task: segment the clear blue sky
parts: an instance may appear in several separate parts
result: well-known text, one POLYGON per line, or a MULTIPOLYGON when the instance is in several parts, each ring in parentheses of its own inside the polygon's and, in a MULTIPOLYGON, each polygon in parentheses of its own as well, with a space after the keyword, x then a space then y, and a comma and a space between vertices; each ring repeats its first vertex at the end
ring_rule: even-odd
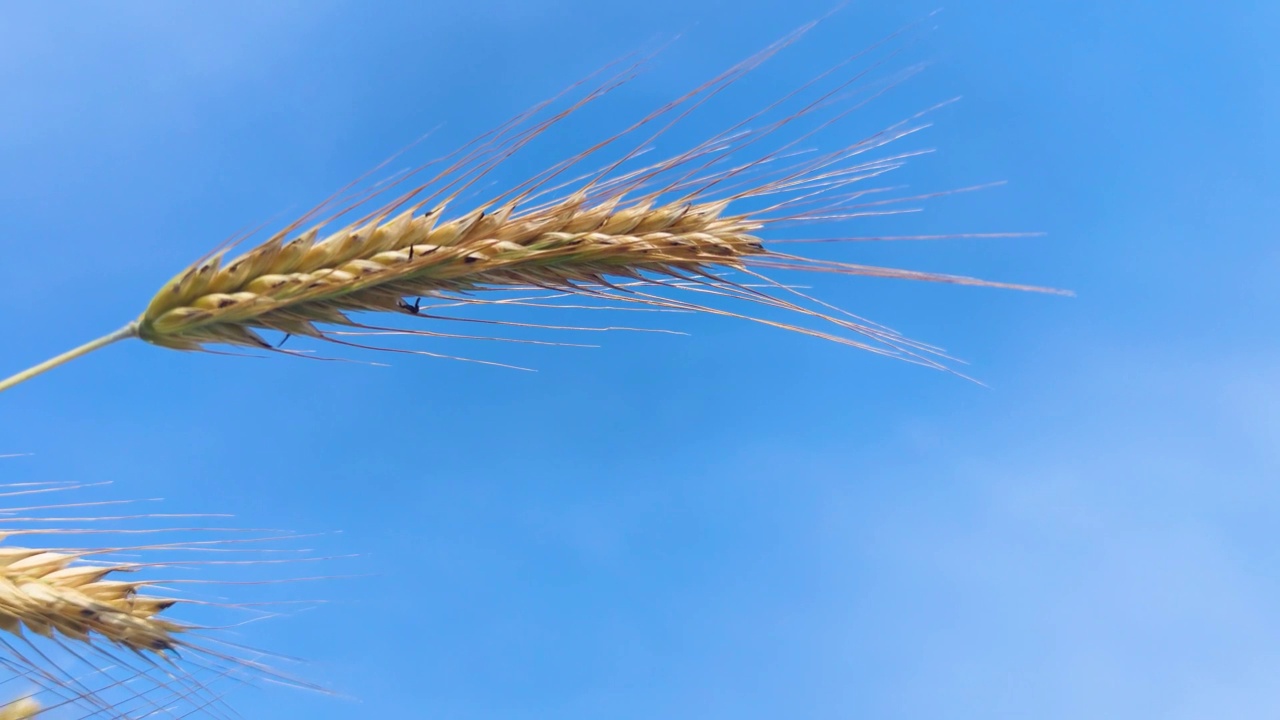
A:
MULTIPOLYGON (((167 510, 233 512, 244 525, 341 532, 317 547, 365 555, 328 570, 375 575, 296 589, 334 604, 246 630, 247 642, 312 660, 302 672, 362 702, 276 689, 234 691, 232 699, 247 718, 670 719, 1264 718, 1280 715, 1280 553, 1274 536, 1280 497, 1280 346, 1273 331, 1280 298, 1274 206, 1280 189, 1280 7, 1268 2, 974 2, 950 4, 911 55, 935 64, 877 111, 903 114, 958 94, 926 140, 941 151, 904 171, 915 188, 1009 180, 1005 188, 941 201, 896 227, 910 231, 1044 230, 1042 239, 841 248, 840 257, 1073 288, 1077 299, 839 278, 815 280, 823 298, 952 350, 990 387, 756 326, 708 317, 679 320, 692 337, 608 336, 599 350, 508 348, 501 357, 539 368, 534 374, 398 356, 391 368, 176 354, 135 343, 112 348, 0 396, 0 451, 36 454, 3 467, 8 478, 115 482, 121 496, 165 496, 167 510)), ((0 287, 1 365, 13 370, 113 328, 139 312, 155 287, 227 234, 301 210, 432 126, 443 150, 657 36, 686 32, 614 106, 629 119, 830 9, 830 0, 475 1, 464 3, 256 2, 9 5, 0 15, 0 223, 7 269, 0 287)), ((854 2, 743 92, 760 102, 936 6, 915 2, 854 2)), ((528 163, 560 159, 544 146, 528 163)))

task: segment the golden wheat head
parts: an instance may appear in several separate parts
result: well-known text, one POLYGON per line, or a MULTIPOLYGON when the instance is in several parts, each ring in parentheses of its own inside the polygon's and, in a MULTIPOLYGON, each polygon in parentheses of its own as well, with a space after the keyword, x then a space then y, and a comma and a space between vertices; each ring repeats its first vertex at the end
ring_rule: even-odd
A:
MULTIPOLYGON (((200 595, 202 587, 231 584, 242 590, 251 585, 287 581, 285 577, 251 581, 225 575, 224 567, 234 566, 238 573, 254 565, 306 561, 305 551, 274 547, 293 538, 285 533, 168 526, 174 518, 207 516, 153 515, 66 517, 65 509, 122 504, 118 501, 78 502, 71 504, 26 504, 21 507, 0 507, 0 696, 22 698, 0 709, 0 717, 29 717, 38 710, 42 717, 186 717, 192 715, 223 717, 235 715, 214 686, 229 680, 248 682, 263 680, 311 688, 274 667, 282 658, 230 642, 226 632, 242 623, 275 615, 267 603, 232 603, 200 595), (49 548, 48 540, 71 536, 84 543, 96 538, 146 537, 149 542, 49 548), (173 616, 180 607, 208 617, 248 613, 247 618, 218 626, 173 616)), ((88 486, 53 483, 0 484, 0 501, 88 490, 88 486)))
MULTIPOLYGON (((808 30, 808 26, 624 129, 507 191, 473 201, 463 213, 449 214, 507 159, 577 111, 624 83, 637 68, 631 64, 558 111, 550 100, 445 157, 368 189, 354 184, 233 260, 224 246, 177 275, 156 294, 140 317, 116 332, 0 383, 0 390, 98 347, 132 336, 165 348, 196 351, 219 345, 285 352, 263 332, 322 340, 346 346, 371 347, 358 338, 390 333, 437 337, 472 337, 368 325, 361 315, 395 313, 430 320, 475 320, 441 312, 463 306, 515 304, 548 307, 563 298, 633 308, 702 312, 744 318, 940 368, 938 350, 831 307, 765 275, 765 271, 804 271, 1036 290, 1043 288, 811 258, 781 251, 781 243, 815 240, 774 234, 783 229, 912 211, 909 203, 943 193, 904 196, 873 183, 924 150, 886 151, 888 146, 925 128, 924 111, 824 153, 801 145, 908 78, 916 68, 879 78, 872 73, 897 55, 888 39, 872 49, 885 55, 858 65, 852 57, 738 124, 664 161, 645 164, 639 160, 668 130, 808 30), (724 307, 729 300, 795 313, 828 329, 754 317, 724 307), (610 155, 623 138, 641 137, 631 149, 610 155), (603 158, 601 168, 580 171, 587 158, 603 158), (780 133, 795 128, 796 136, 786 140, 780 133)), ((894 238, 845 236, 815 241, 894 238)))

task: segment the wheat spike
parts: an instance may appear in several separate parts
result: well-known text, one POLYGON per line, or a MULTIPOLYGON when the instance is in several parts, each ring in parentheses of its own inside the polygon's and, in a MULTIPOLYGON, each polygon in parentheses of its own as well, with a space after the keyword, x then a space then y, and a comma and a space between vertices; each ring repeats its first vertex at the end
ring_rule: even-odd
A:
POLYGON ((2 547, 0 551, 0 629, 19 636, 24 628, 51 639, 55 633, 82 642, 89 642, 94 633, 109 642, 137 653, 150 652, 161 654, 176 649, 179 644, 177 637, 186 628, 159 616, 177 601, 138 593, 140 584, 112 579, 114 575, 130 570, 128 566, 76 566, 77 555, 18 547, 2 547))
MULTIPOLYGON (((219 565, 243 566, 305 561, 305 551, 271 546, 294 537, 285 533, 173 527, 163 525, 180 515, 62 517, 64 509, 123 504, 113 500, 0 508, 0 654, 0 687, 18 679, 35 685, 35 693, 9 706, 13 712, 39 710, 46 715, 56 710, 88 712, 93 717, 234 717, 216 685, 230 680, 245 681, 263 680, 319 690, 267 664, 276 656, 228 642, 220 636, 225 627, 178 620, 171 615, 180 606, 201 613, 249 613, 249 621, 277 615, 263 604, 229 604, 219 599, 205 599, 187 589, 227 583, 239 586, 255 583, 223 578, 219 565), (55 549, 31 541, 69 535, 88 539, 98 535, 161 538, 164 542, 55 549), (189 538, 193 532, 241 534, 237 537, 189 538)), ((52 483, 0 485, 0 499, 86 490, 88 486, 52 483)), ((287 577, 260 582, 287 582, 287 577)))
POLYGON ((826 305, 764 275, 764 271, 805 271, 1043 291, 1039 287, 809 258, 784 252, 765 236, 775 229, 911 211, 906 204, 944 193, 892 196, 890 187, 864 186, 897 169, 920 150, 886 154, 884 148, 925 128, 921 113, 827 153, 805 153, 800 144, 903 81, 915 70, 868 82, 866 70, 824 87, 847 60, 747 120, 665 161, 637 166, 636 159, 667 130, 808 30, 808 26, 622 131, 521 184, 451 217, 448 211, 508 158, 575 112, 624 83, 636 69, 630 66, 566 108, 535 122, 543 105, 437 162, 444 170, 354 220, 325 233, 342 218, 423 174, 424 165, 383 186, 336 196, 234 260, 221 248, 176 276, 157 293, 141 316, 120 330, 1 382, 0 390, 107 344, 133 336, 166 349, 201 350, 220 344, 277 352, 263 330, 368 348, 353 338, 390 333, 459 337, 432 332, 370 326, 357 319, 361 313, 394 313, 443 320, 436 308, 511 302, 503 293, 537 293, 535 304, 569 296, 673 311, 698 311, 749 319, 940 368, 938 350, 826 305), (562 178, 620 140, 666 122, 633 149, 577 181, 562 178), (796 313, 830 326, 830 331, 747 315, 716 305, 729 299, 796 313), (812 121, 820 124, 779 146, 767 146, 779 132, 812 121), (769 113, 799 103, 777 119, 769 113))

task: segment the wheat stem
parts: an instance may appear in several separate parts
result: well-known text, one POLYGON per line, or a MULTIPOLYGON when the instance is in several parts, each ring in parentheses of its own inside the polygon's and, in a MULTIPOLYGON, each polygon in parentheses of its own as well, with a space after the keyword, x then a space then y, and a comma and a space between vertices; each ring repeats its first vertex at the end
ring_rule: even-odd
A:
POLYGON ((96 339, 0 381, 0 391, 3 391, 72 360, 111 344, 126 339, 136 337, 138 333, 138 326, 136 322, 132 322, 118 330, 100 338, 96 339))

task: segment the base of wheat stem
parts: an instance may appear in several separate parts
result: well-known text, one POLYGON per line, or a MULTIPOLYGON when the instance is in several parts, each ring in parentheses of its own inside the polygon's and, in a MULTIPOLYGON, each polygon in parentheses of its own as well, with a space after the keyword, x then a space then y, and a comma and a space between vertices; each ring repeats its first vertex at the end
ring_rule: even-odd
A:
POLYGON ((0 381, 0 392, 77 358, 116 342, 138 336, 138 326, 136 322, 132 322, 127 325, 109 334, 82 345, 5 379, 0 381))

